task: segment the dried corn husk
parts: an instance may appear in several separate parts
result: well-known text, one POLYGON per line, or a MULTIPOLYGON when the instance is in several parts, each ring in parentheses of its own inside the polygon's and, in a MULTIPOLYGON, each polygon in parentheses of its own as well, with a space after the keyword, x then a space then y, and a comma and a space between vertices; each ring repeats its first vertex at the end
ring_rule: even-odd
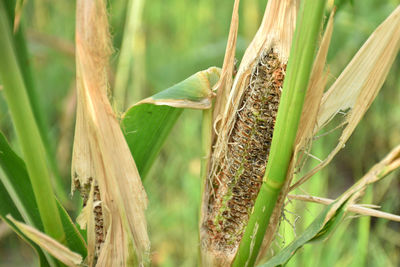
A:
POLYGON ((327 157, 327 158, 308 173, 291 186, 291 189, 296 188, 307 180, 317 172, 326 166, 343 147, 370 106, 380 90, 400 47, 400 5, 392 13, 371 35, 327 92, 323 96, 318 113, 317 120, 312 133, 308 138, 310 138, 331 121, 331 120, 339 111, 347 111, 347 114, 340 124, 345 126, 336 146, 327 157))
POLYGON ((10 214, 6 217, 25 235, 35 243, 37 244, 46 251, 67 266, 74 267, 80 266, 83 260, 81 255, 72 251, 67 247, 60 243, 56 240, 43 233, 39 231, 33 227, 23 223, 16 221, 10 214))
MULTIPOLYGON (((148 260, 150 244, 147 234, 146 222, 144 213, 147 203, 147 199, 136 166, 122 132, 107 97, 107 74, 108 58, 111 53, 110 42, 105 4, 103 0, 83 0, 77 2, 76 47, 77 81, 78 98, 77 107, 77 122, 74 145, 72 171, 74 187, 83 191, 84 198, 88 199, 90 184, 94 183, 94 194, 93 199, 96 203, 94 208, 96 244, 98 260, 96 266, 126 266, 128 258, 130 257, 129 242, 133 239, 137 262, 144 265, 148 260)), ((90 250, 89 255, 95 252, 90 250)))

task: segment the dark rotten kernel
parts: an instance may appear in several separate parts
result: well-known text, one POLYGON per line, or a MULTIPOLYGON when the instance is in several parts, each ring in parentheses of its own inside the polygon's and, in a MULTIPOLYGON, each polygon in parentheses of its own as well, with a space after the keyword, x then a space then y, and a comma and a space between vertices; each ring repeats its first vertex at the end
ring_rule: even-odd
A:
POLYGON ((208 212, 205 226, 208 232, 208 245, 214 249, 221 251, 235 249, 240 241, 262 183, 273 134, 274 126, 279 104, 285 71, 286 64, 281 63, 275 50, 270 49, 262 55, 253 71, 236 115, 236 120, 228 142, 223 149, 225 156, 220 162, 213 162, 216 172, 209 174, 208 180, 210 181, 209 192, 208 212))

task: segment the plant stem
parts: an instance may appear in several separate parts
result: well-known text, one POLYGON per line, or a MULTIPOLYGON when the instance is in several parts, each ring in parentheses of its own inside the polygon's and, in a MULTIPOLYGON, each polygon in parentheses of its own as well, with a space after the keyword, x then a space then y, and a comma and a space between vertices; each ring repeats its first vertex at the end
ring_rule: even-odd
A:
POLYGON ((0 1, 0 35, 2 38, 0 41, 0 50, 2 54, 2 59, 0 62, 0 74, 4 87, 4 92, 5 96, 22 150, 29 175, 35 196, 39 209, 40 216, 43 223, 45 232, 59 241, 63 242, 65 237, 51 184, 50 173, 46 163, 46 154, 39 130, 36 123, 29 100, 21 72, 18 65, 18 61, 15 53, 9 24, 3 3, 0 1))
MULTIPOLYGON (((124 111, 127 97, 127 89, 130 88, 136 90, 135 94, 139 96, 134 99, 136 101, 140 100, 140 91, 144 88, 129 86, 129 80, 133 73, 134 75, 133 61, 138 59, 134 58, 134 57, 138 42, 140 35, 139 31, 141 23, 144 4, 144 0, 131 0, 127 2, 126 19, 124 29, 123 39, 121 47, 121 51, 118 60, 117 72, 116 72, 114 92, 114 98, 118 111, 124 111)), ((141 79, 135 76, 133 79, 141 79)))
POLYGON ((299 16, 297 20, 295 35, 290 54, 288 65, 287 75, 284 82, 283 91, 277 117, 271 148, 270 154, 261 188, 255 204, 253 212, 250 218, 233 264, 233 266, 253 266, 257 257, 266 230, 280 192, 286 180, 288 167, 293 154, 295 139, 303 105, 317 44, 317 40, 324 12, 326 0, 317 1, 311 0, 304 0, 301 5, 299 16))
MULTIPOLYGON (((55 148, 52 144, 52 140, 48 123, 43 110, 35 85, 31 69, 31 66, 29 58, 23 29, 22 25, 20 25, 17 32, 13 36, 13 44, 18 63, 21 67, 22 64, 24 67, 20 69, 31 106, 37 124, 44 144, 49 165, 54 176, 52 180, 54 189, 57 195, 62 202, 62 203, 66 203, 70 201, 65 191, 57 164, 55 153, 55 148)), ((11 27, 15 16, 14 11, 16 2, 12 0, 8 1, 3 1, 6 12, 8 16, 9 24, 11 27)))

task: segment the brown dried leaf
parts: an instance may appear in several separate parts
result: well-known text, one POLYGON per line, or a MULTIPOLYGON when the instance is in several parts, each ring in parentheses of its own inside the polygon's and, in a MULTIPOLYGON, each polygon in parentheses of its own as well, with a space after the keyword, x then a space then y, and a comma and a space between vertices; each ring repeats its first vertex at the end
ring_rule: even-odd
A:
POLYGON ((313 136, 321 101, 327 80, 327 73, 325 72, 326 60, 333 30, 333 18, 336 10, 333 10, 329 18, 318 52, 315 59, 314 64, 310 78, 309 85, 306 94, 301 117, 296 139, 296 145, 303 149, 307 149, 313 136))
POLYGON ((324 94, 318 116, 315 133, 329 122, 340 110, 344 111, 351 109, 344 120, 347 125, 344 129, 337 145, 325 160, 296 182, 291 188, 291 190, 299 186, 328 164, 344 145, 377 95, 400 48, 400 5, 392 13, 372 34, 328 91, 324 94))
POLYGON ((16 221, 11 215, 7 215, 7 218, 14 223, 19 230, 31 240, 57 259, 66 265, 72 267, 79 266, 82 262, 82 256, 72 251, 67 247, 60 243, 56 240, 52 238, 32 227, 26 224, 16 221))
POLYGON ((81 185, 85 185, 92 180, 98 184, 100 190, 104 229, 109 229, 106 233, 105 242, 101 248, 98 262, 98 266, 124 266, 129 255, 126 240, 133 238, 138 261, 142 263, 148 260, 150 245, 144 212, 147 204, 147 198, 134 161, 114 113, 108 100, 106 93, 108 87, 107 76, 108 58, 111 52, 105 3, 101 0, 78 0, 77 5, 76 46, 77 80, 78 100, 78 113, 74 147, 73 164, 73 178, 81 185))
POLYGON ((261 25, 252 41, 246 50, 233 83, 231 92, 226 106, 222 115, 221 132, 222 136, 227 136, 231 129, 235 117, 231 114, 235 114, 246 87, 252 71, 256 63, 260 57, 263 51, 268 49, 273 46, 277 48, 280 59, 281 62, 286 63, 288 59, 292 39, 295 27, 297 10, 297 0, 286 0, 282 1, 269 1, 267 5, 261 25))
MULTIPOLYGON (((366 206, 372 206, 369 204, 352 204, 347 207, 348 211, 356 213, 361 215, 370 216, 387 219, 390 220, 400 222, 400 216, 398 215, 393 214, 365 207, 366 206)), ((299 200, 309 202, 317 203, 321 204, 328 205, 334 202, 334 200, 332 199, 325 198, 307 195, 288 195, 289 200, 290 199, 299 200)), ((376 209, 375 205, 371 205, 375 207, 376 209)))
POLYGON ((353 204, 363 193, 367 186, 376 182, 380 180, 396 169, 400 167, 400 146, 396 146, 383 160, 376 164, 359 180, 338 198, 339 201, 335 204, 337 207, 341 205, 350 198, 349 205, 353 204))
MULTIPOLYGON (((233 78, 232 80, 235 64, 235 56, 237 36, 239 21, 239 17, 238 13, 239 5, 240 0, 235 0, 230 27, 229 35, 227 43, 223 65, 220 79, 216 85, 215 89, 217 93, 213 114, 213 120, 216 124, 218 123, 217 118, 221 118, 224 108, 226 107, 228 99, 233 83, 233 78)), ((215 125, 216 131, 219 131, 217 125, 215 125)))

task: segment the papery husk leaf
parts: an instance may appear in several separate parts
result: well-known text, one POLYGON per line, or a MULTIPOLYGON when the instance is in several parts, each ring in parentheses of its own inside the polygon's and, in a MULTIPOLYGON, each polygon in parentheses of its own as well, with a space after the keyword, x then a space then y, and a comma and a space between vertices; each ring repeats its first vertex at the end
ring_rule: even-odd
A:
POLYGON ((263 51, 268 49, 273 46, 277 48, 279 57, 281 62, 287 62, 290 50, 291 41, 293 36, 296 20, 297 0, 285 0, 283 1, 271 1, 267 5, 261 25, 254 38, 246 50, 233 83, 227 104, 222 115, 221 122, 221 132, 216 134, 228 137, 230 131, 235 119, 235 115, 250 77, 252 71, 256 63, 263 51))
POLYGON ((299 186, 320 170, 325 167, 344 146, 363 116, 370 106, 380 90, 392 64, 400 48, 400 5, 392 13, 372 34, 328 91, 324 94, 318 115, 315 133, 325 126, 338 112, 343 111, 350 110, 346 116, 343 123, 347 124, 342 133, 338 143, 324 161, 319 164, 295 183, 291 188, 291 190, 299 186))
POLYGON ((359 106, 366 102, 366 106, 372 99, 359 100, 361 96, 375 96, 382 85, 399 49, 400 31, 400 7, 397 7, 392 13, 371 35, 344 70, 335 82, 326 93, 323 98, 318 118, 317 130, 321 129, 327 123, 339 112, 359 106))
POLYGON ((229 95, 231 91, 233 83, 233 76, 235 65, 235 57, 237 37, 239 22, 239 15, 238 13, 240 0, 235 0, 232 15, 229 34, 224 59, 223 65, 220 78, 218 82, 215 87, 217 93, 213 113, 213 119, 215 126, 214 125, 215 130, 213 133, 213 139, 214 141, 216 131, 219 132, 218 122, 221 118, 224 110, 227 105, 228 101, 229 95))
POLYGON ((76 130, 74 149, 73 179, 81 181, 92 181, 98 184, 103 208, 104 229, 110 229, 106 234, 106 241, 100 250, 98 265, 105 266, 101 260, 107 253, 107 262, 113 262, 112 266, 124 266, 128 255, 125 239, 133 239, 136 251, 138 262, 143 263, 148 261, 150 245, 144 212, 147 204, 147 198, 135 164, 117 120, 106 95, 107 87, 107 74, 108 58, 111 52, 106 10, 104 1, 99 0, 83 1, 77 1, 76 51, 78 102, 78 110, 81 114, 76 130), (81 163, 82 159, 90 163, 81 163), (119 248, 110 250, 108 247, 119 248))
POLYGON ((68 266, 79 266, 82 262, 82 256, 72 251, 67 247, 60 243, 54 239, 41 232, 30 226, 23 223, 17 221, 9 215, 7 217, 11 222, 15 224, 22 233, 50 254, 63 263, 68 266))
POLYGON ((113 216, 115 214, 110 214, 109 218, 110 218, 106 239, 102 247, 96 266, 100 267, 115 266, 127 266, 126 262, 127 262, 129 254, 128 250, 127 241, 127 237, 130 236, 126 234, 124 230, 123 222, 121 221, 121 217, 116 214, 113 216))

